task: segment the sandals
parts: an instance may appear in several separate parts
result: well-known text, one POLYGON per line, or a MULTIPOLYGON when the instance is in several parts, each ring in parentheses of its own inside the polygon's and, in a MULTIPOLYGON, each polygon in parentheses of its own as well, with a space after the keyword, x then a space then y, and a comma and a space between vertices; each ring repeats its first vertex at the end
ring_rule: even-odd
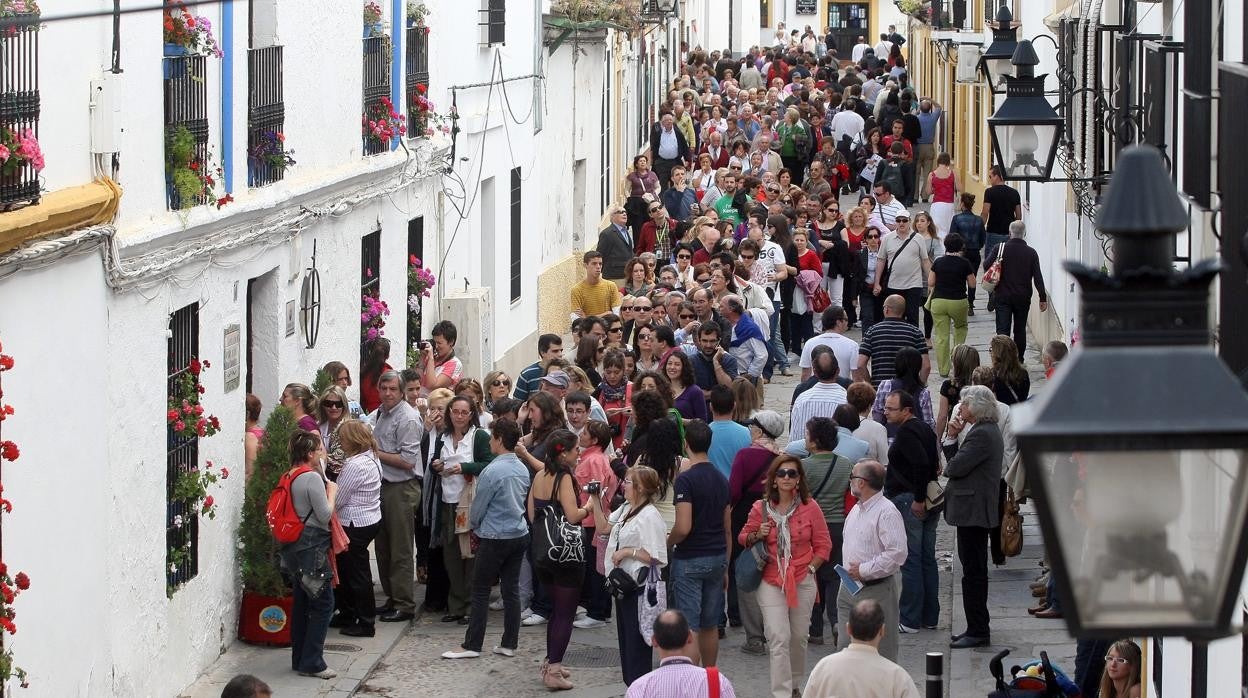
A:
POLYGON ((417 566, 416 576, 417 582, 422 585, 426 585, 428 582, 428 575, 427 568, 423 566, 417 566))

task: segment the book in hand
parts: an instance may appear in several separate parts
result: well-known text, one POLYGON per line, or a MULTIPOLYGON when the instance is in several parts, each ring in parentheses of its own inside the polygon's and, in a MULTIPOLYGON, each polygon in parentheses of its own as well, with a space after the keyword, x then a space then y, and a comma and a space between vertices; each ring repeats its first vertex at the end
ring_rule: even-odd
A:
POLYGON ((834 569, 840 577, 842 582, 842 586, 852 595, 857 595, 863 586, 851 577, 847 569, 840 564, 835 564, 834 569))

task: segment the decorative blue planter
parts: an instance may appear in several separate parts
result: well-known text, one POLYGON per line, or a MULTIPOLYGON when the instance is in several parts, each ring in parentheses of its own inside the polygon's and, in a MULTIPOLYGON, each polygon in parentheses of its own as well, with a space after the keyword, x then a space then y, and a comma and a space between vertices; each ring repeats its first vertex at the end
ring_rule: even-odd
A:
POLYGON ((384 26, 381 22, 363 26, 363 38, 368 38, 378 36, 382 36, 384 33, 384 26))
POLYGON ((165 43, 163 53, 164 57, 163 61, 163 67, 164 79, 181 78, 185 78, 187 74, 187 66, 186 61, 179 59, 192 55, 189 49, 178 44, 169 43, 165 43))

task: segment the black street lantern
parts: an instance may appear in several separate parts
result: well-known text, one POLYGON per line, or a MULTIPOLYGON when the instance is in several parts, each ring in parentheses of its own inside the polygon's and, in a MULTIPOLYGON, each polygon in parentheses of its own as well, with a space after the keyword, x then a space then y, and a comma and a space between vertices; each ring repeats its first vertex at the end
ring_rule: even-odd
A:
POLYGON ((1006 88, 1002 77, 1011 74, 1011 61, 1017 46, 1017 28, 1014 24, 1012 14, 1008 6, 1002 5, 997 11, 995 25, 993 31, 993 41, 981 55, 978 65, 979 70, 984 76, 990 89, 995 93, 1004 93, 1006 88))
POLYGON ((1176 233, 1189 223, 1159 152, 1149 145, 1123 149, 1098 219, 1098 227, 1113 238, 1113 275, 1068 260, 1064 267, 1081 284, 1083 345, 1061 368, 1039 399, 1016 408, 1012 416, 1056 582, 1070 630, 1077 637, 1181 636, 1200 641, 1228 635, 1248 554, 1248 396, 1210 347, 1208 288, 1220 270, 1217 260, 1206 260, 1180 273, 1171 266, 1176 233))
POLYGON ((1035 66, 1040 62, 1029 40, 1019 42, 1012 59, 1015 75, 1002 78, 1007 86, 1007 97, 987 121, 989 126, 996 162, 1002 169, 1005 180, 1048 180, 1051 176, 1064 122, 1044 95, 1045 75, 1034 76, 1035 66))

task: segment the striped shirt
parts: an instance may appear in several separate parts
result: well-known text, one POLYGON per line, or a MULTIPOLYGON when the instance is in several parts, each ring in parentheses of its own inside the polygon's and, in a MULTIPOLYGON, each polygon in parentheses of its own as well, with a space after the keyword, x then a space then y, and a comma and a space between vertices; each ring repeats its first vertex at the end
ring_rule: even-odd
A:
MULTIPOLYGON (((640 677, 630 685, 626 694, 626 698, 701 698, 709 696, 707 670, 694 664, 685 656, 673 656, 662 659, 658 668, 640 677)), ((721 698, 735 698, 734 688, 726 676, 719 674, 721 698)))
POLYGON ((843 535, 843 564, 847 569, 855 564, 859 565, 859 578, 868 581, 881 579, 897 573, 907 558, 907 541, 904 523, 900 513, 894 504, 879 492, 866 500, 859 500, 846 517, 843 535))
POLYGON ((929 352, 922 332, 916 327, 896 318, 887 318, 872 326, 865 334, 859 346, 859 354, 870 359, 871 381, 877 388, 882 380, 894 378, 897 351, 906 347, 913 347, 923 356, 929 352))
POLYGON ((895 230, 896 226, 896 216, 906 210, 905 207, 894 196, 891 201, 886 203, 878 201, 871 217, 877 218, 888 230, 895 230))
POLYGON ((335 501, 335 509, 343 526, 359 527, 371 525, 381 520, 380 498, 381 478, 381 464, 374 452, 370 450, 352 456, 346 460, 337 479, 338 491, 335 501))
POLYGON ((806 424, 812 417, 831 417, 838 406, 847 402, 847 394, 845 388, 834 382, 828 383, 820 381, 802 393, 793 404, 790 414, 790 441, 804 444, 806 437, 806 424))

